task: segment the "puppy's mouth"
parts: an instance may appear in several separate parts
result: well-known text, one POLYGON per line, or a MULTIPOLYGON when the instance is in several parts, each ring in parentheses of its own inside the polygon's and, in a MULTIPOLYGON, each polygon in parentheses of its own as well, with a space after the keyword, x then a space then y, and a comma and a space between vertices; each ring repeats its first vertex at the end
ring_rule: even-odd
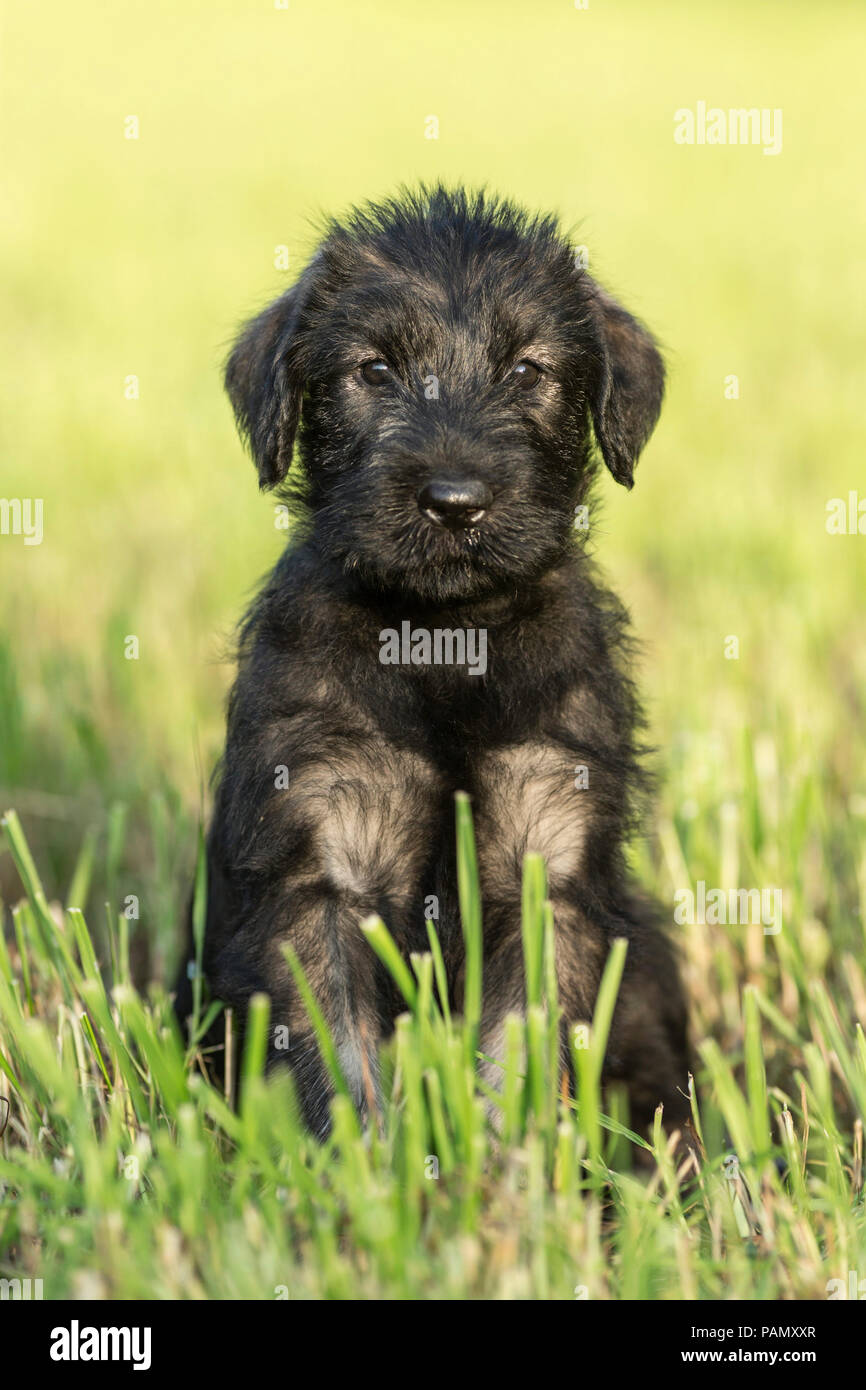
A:
POLYGON ((433 544, 444 548, 446 552, 452 550, 456 553, 462 553, 467 548, 477 548, 482 539, 482 528, 480 524, 485 514, 484 510, 480 510, 477 517, 468 519, 466 524, 458 528, 443 528, 433 520, 434 531, 428 531, 428 535, 433 544))
POLYGON ((500 563, 502 558, 498 553, 495 528, 485 522, 487 517, 483 512, 477 521, 469 520, 458 528, 446 528, 425 518, 414 528, 414 535, 407 548, 406 557, 410 568, 417 564, 446 570, 456 568, 466 574, 472 572, 479 573, 487 569, 487 562, 495 556, 500 563))
POLYGON ((560 535, 553 536, 549 513, 530 500, 501 493, 495 497, 455 498, 452 509, 461 515, 442 518, 451 499, 439 498, 437 506, 423 506, 424 498, 412 498, 414 506, 403 497, 391 497, 391 506, 382 506, 380 499, 367 497, 353 507, 333 503, 317 515, 319 541, 348 577, 379 593, 411 595, 433 601, 475 598, 507 590, 546 570, 562 551, 560 535))
MULTIPOLYGON (((486 508, 480 507, 467 514, 458 527, 447 527, 443 528, 449 530, 456 536, 471 534, 477 535, 477 530, 474 530, 488 512, 486 508)), ((442 522, 437 512, 430 508, 424 508, 421 513, 436 527, 442 527, 442 522)))

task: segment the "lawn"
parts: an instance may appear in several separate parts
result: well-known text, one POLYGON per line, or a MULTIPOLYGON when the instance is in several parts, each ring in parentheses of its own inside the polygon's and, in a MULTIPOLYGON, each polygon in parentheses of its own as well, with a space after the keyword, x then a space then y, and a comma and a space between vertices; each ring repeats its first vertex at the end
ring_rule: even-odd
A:
MULTIPOLYGON (((0 533, 0 807, 8 807, 0 865, 5 944, 0 961, 0 1278, 43 1278, 45 1298, 818 1299, 866 1278, 862 1136, 866 1083, 866 535, 861 415, 866 224, 860 60, 866 15, 853 4, 554 3, 318 5, 154 0, 112 8, 52 2, 6 14, 2 95, 7 199, 1 235, 3 498, 43 499, 42 543, 0 533), (563 1095, 549 1045, 557 1001, 546 971, 511 1033, 502 1102, 481 1094, 475 1072, 473 1019, 442 1017, 433 1000, 437 950, 398 969, 408 1010, 384 1059, 388 1101, 367 1134, 338 1098, 331 1145, 317 1147, 297 1124, 285 1081, 260 1078, 267 1002, 255 1013, 238 1113, 202 1077, 198 1044, 175 1033, 167 997, 223 723, 233 625, 286 538, 241 449, 220 384, 220 364, 237 322, 291 282, 314 246, 319 216, 408 182, 437 178, 486 184, 531 206, 558 211, 597 276, 650 324, 665 346, 671 378, 664 412, 629 495, 607 479, 593 517, 593 549, 633 614, 660 787, 633 865, 668 911, 690 995, 697 1062, 689 1158, 631 1136, 617 1096, 598 1095, 607 994, 584 1049, 575 1045, 577 1095, 563 1095), (677 144, 675 112, 698 105, 782 111, 783 146, 677 144), (763 891, 775 917, 750 925, 722 920, 713 889, 763 891), (833 501, 853 495, 854 527, 827 529, 833 501), (498 1140, 486 1125, 489 1106, 503 1109, 498 1140)), ((545 956, 543 865, 528 862, 526 950, 545 956)), ((478 930, 468 811, 460 808, 467 940, 478 930)), ((370 948, 390 954, 382 924, 369 923, 370 948)))

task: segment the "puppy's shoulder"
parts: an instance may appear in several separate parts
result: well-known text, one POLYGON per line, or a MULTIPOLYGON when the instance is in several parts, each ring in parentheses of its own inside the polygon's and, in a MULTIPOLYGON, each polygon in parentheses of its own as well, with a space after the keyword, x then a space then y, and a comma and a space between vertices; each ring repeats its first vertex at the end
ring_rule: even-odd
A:
POLYGON ((239 656, 242 664, 259 649, 266 647, 289 654, 293 651, 307 650, 329 640, 329 636, 340 623, 345 604, 341 577, 333 567, 323 562, 311 541, 302 540, 287 547, 251 604, 242 622, 239 633, 239 656))

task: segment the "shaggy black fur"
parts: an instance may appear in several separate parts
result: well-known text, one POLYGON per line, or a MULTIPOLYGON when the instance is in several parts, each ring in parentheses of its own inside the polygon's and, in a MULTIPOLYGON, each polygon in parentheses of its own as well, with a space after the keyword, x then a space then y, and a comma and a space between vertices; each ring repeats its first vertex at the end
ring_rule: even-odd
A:
POLYGON ((501 1057, 503 1016, 525 1005, 519 911, 521 863, 527 849, 545 854, 554 906, 560 996, 568 1023, 589 1019, 610 940, 624 934, 631 944, 604 1073, 628 1084, 634 1124, 645 1125, 661 1100, 669 1122, 682 1120, 687 1067, 685 1010, 673 958, 650 908, 634 893, 622 857, 640 799, 639 710, 628 674, 627 618, 618 602, 599 585, 575 521, 601 457, 619 483, 631 488, 635 463, 657 420, 663 392, 663 363, 650 335, 581 269, 552 217, 532 217, 507 202, 437 187, 359 211, 330 228, 297 284, 245 327, 227 363, 226 387, 265 488, 280 484, 300 518, 294 536, 242 627, 239 674, 230 700, 227 745, 208 847, 209 880, 205 967, 214 994, 243 1011, 252 991, 265 990, 273 1000, 273 1059, 291 1063, 309 1124, 325 1132, 330 1088, 280 947, 293 944, 336 1038, 342 1067, 362 1109, 376 1083, 376 1047, 402 1006, 358 928, 365 914, 379 912, 405 952, 427 949, 424 913, 436 910, 454 1008, 461 1007, 463 956, 456 898, 453 794, 464 788, 473 798, 484 913, 484 1006, 481 1051, 501 1057), (420 643, 417 664, 382 664, 382 633, 408 622, 412 631, 486 631, 487 671, 433 662, 420 643), (287 481, 297 435, 301 467, 287 481))

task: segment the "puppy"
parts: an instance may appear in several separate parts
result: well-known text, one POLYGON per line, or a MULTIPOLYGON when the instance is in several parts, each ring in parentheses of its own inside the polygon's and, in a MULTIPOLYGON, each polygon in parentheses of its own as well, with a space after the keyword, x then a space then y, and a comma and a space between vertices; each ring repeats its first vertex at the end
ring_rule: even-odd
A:
POLYGON ((226 387, 264 488, 279 487, 298 518, 292 539, 242 624, 238 677, 229 701, 227 743, 208 844, 208 894, 204 966, 212 991, 242 1014, 253 991, 272 999, 272 1060, 290 1064, 309 1126, 327 1134, 330 1084, 281 948, 291 942, 331 1028, 344 1074, 362 1110, 377 1075, 377 1047, 404 1006, 358 927, 367 914, 379 913, 404 952, 427 949, 425 912, 436 919, 454 1009, 461 1008, 464 964, 457 901, 453 796, 461 788, 472 797, 483 907, 483 1013, 479 1047, 489 1058, 502 1058, 504 1016, 525 1007, 521 922, 521 865, 527 850, 544 855, 554 909, 557 981, 566 1024, 590 1019, 611 940, 628 937, 629 952, 603 1074, 627 1085, 633 1125, 647 1126, 659 1101, 669 1122, 682 1121, 687 1073, 686 1014, 674 960, 664 936, 627 876, 623 848, 641 803, 640 710, 629 678, 627 620, 621 605, 600 586, 584 548, 586 508, 599 457, 625 488, 657 419, 663 395, 663 363, 650 334, 587 275, 551 217, 532 217, 506 201, 438 187, 365 208, 334 224, 297 283, 244 328, 227 362, 226 387))

